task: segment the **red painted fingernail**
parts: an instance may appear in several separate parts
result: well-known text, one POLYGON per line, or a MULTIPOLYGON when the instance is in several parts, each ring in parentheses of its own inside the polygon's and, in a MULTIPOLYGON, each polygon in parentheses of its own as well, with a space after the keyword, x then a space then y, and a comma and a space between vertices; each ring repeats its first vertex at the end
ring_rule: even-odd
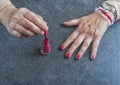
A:
POLYGON ((48 33, 48 31, 44 31, 44 35, 47 35, 48 33))
POLYGON ((77 55, 76 58, 78 60, 82 57, 79 55, 77 55))
POLYGON ((91 56, 91 59, 94 60, 95 58, 95 56, 91 56))
POLYGON ((70 53, 66 53, 66 58, 70 58, 71 54, 70 56, 70 53))
POLYGON ((64 45, 61 45, 60 48, 60 50, 64 50, 64 45))

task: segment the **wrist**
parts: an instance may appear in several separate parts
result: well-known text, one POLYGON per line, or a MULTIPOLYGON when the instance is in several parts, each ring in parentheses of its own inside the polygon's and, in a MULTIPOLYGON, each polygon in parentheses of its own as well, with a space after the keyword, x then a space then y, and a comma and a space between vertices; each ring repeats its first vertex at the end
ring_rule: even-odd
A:
POLYGON ((3 8, 0 12, 0 23, 4 24, 2 25, 7 25, 9 20, 11 19, 8 19, 12 16, 10 14, 16 10, 16 7, 13 5, 7 5, 7 6, 3 8))
POLYGON ((110 5, 109 3, 103 2, 101 5, 101 7, 108 11, 110 11, 108 12, 113 15, 110 16, 113 16, 115 21, 117 20, 117 12, 114 6, 110 5))
POLYGON ((99 13, 105 20, 106 18, 107 23, 108 21, 109 26, 110 26, 115 22, 113 14, 112 16, 111 13, 103 8, 101 7, 99 7, 95 9, 95 12, 99 13))
POLYGON ((107 23, 107 25, 109 25, 108 21, 102 16, 101 15, 100 13, 96 12, 94 12, 98 17, 102 19, 102 21, 107 23))

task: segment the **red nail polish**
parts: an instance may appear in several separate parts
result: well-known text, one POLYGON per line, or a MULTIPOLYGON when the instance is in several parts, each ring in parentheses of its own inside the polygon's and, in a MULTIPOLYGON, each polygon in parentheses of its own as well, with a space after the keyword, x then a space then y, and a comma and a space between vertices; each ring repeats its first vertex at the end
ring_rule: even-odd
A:
POLYGON ((42 55, 43 54, 47 54, 46 55, 50 53, 51 49, 51 47, 48 39, 46 38, 43 43, 41 50, 42 55))
POLYGON ((70 56, 70 53, 66 53, 66 58, 70 58, 71 54, 70 56))
POLYGON ((91 59, 94 60, 95 58, 95 56, 91 56, 91 59))
POLYGON ((64 50, 64 45, 61 45, 60 48, 60 50, 64 50))
POLYGON ((82 57, 79 55, 77 55, 76 58, 78 60, 82 57))
POLYGON ((46 55, 50 53, 51 49, 50 42, 49 44, 49 39, 47 37, 48 31, 44 31, 44 40, 41 48, 41 52, 42 54, 46 54, 46 55))

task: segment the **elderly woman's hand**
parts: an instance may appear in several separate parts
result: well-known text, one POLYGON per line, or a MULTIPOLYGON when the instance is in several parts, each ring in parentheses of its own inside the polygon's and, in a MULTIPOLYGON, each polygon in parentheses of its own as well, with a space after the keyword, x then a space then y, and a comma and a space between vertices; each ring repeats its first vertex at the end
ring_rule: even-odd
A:
POLYGON ((98 47, 101 40, 101 39, 106 31, 108 27, 108 23, 101 15, 96 12, 93 13, 87 16, 85 16, 81 18, 76 19, 65 22, 64 23, 65 26, 74 26, 78 25, 77 29, 68 37, 68 39, 59 47, 63 50, 69 46, 70 46, 70 47, 66 54, 66 56, 68 59, 81 44, 82 44, 82 46, 79 52, 77 53, 76 58, 76 59, 80 59, 83 55, 87 49, 90 45, 92 42, 92 46, 91 59, 94 60, 97 53, 98 47))
POLYGON ((5 25, 8 31, 9 32, 13 35, 17 37, 21 37, 22 38, 32 36, 36 34, 39 34, 43 35, 45 30, 46 32, 48 29, 47 23, 44 21, 42 17, 36 14, 25 8, 21 8, 17 9, 18 8, 7 6, 9 7, 4 8, 4 9, 1 16, 2 16, 1 18, 1 22, 5 25))

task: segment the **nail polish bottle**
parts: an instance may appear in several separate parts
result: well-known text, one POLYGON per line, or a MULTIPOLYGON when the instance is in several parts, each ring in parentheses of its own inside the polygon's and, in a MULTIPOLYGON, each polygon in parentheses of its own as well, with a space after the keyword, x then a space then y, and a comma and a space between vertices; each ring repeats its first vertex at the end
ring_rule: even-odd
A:
POLYGON ((43 43, 42 47, 41 48, 41 53, 46 55, 50 53, 51 49, 51 47, 49 43, 49 40, 46 38, 43 43))

